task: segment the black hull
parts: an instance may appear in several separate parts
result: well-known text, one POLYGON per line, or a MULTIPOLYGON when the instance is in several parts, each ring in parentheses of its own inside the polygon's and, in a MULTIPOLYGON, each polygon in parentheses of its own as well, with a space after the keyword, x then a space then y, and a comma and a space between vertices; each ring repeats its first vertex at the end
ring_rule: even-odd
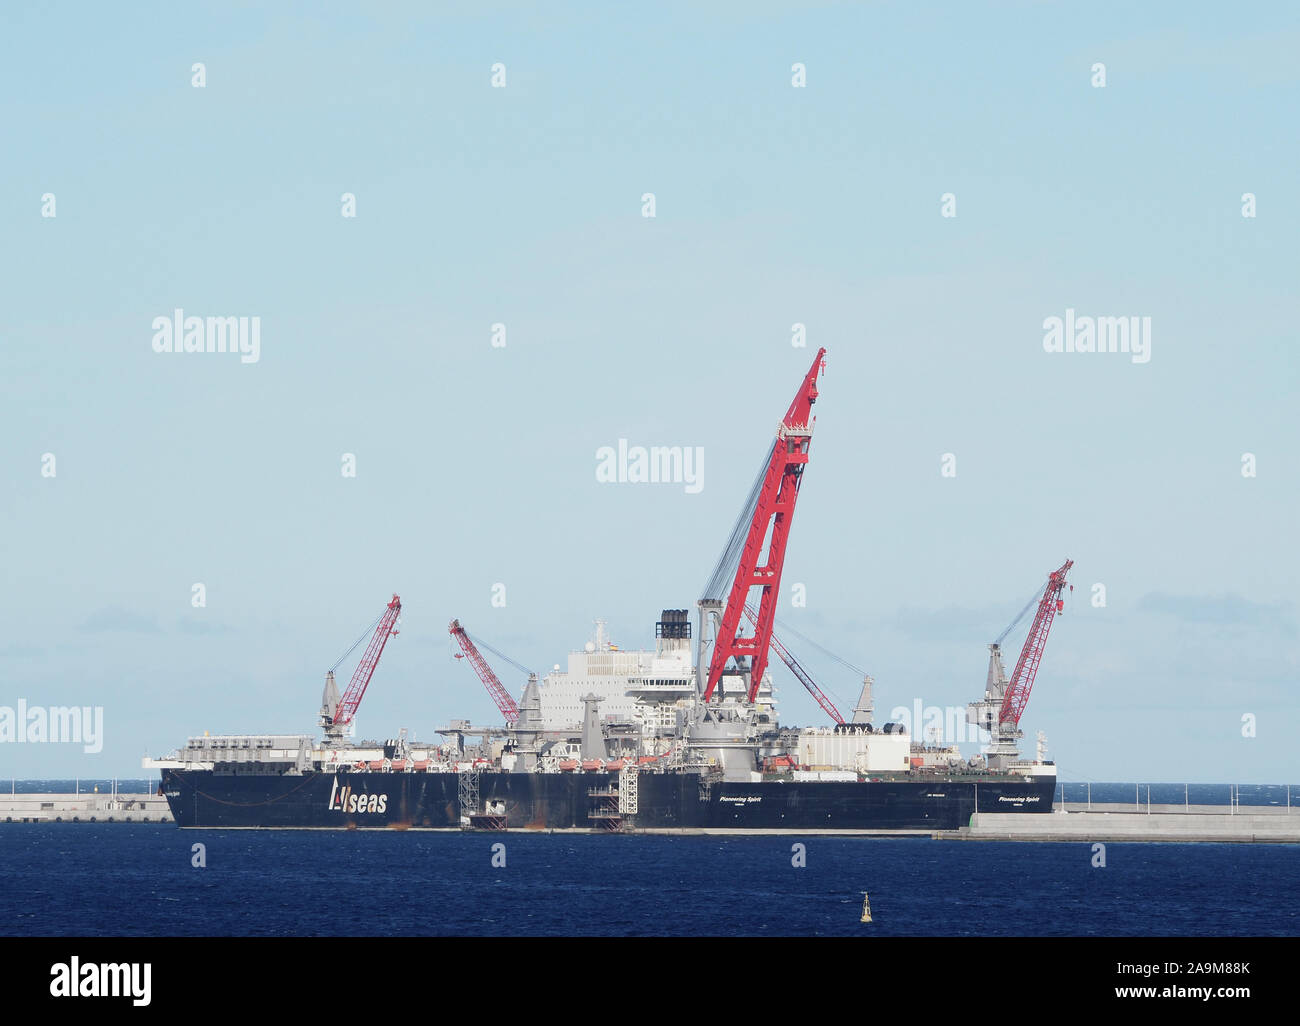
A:
MULTIPOLYGON (((548 774, 488 772, 478 775, 479 800, 472 826, 489 829, 581 829, 598 830, 691 829, 753 831, 782 830, 951 830, 968 825, 973 811, 1051 813, 1056 781, 1052 776, 877 780, 858 782, 823 781, 703 782, 697 775, 638 773, 636 811, 619 813, 619 773, 548 774)), ((323 772, 300 775, 217 774, 211 771, 168 770, 162 771, 162 787, 178 826, 189 828, 461 828, 460 777, 450 773, 323 772)))

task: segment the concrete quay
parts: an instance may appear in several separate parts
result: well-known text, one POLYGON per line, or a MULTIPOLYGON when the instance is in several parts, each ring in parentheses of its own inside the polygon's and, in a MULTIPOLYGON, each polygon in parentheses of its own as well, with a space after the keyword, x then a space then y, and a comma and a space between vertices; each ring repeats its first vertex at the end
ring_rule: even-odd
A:
POLYGON ((1056 841, 1087 842, 1137 842, 1300 843, 1300 809, 1253 807, 1224 812, 1222 806, 1152 806, 1150 813, 1129 807, 1127 811, 1098 811, 1095 804, 1092 811, 1070 811, 1045 814, 979 813, 972 816, 970 826, 954 831, 935 832, 932 837, 943 840, 1056 841))
POLYGON ((129 823, 174 823, 165 797, 151 794, 93 793, 49 794, 39 793, 0 795, 0 823, 79 823, 98 822, 129 823))

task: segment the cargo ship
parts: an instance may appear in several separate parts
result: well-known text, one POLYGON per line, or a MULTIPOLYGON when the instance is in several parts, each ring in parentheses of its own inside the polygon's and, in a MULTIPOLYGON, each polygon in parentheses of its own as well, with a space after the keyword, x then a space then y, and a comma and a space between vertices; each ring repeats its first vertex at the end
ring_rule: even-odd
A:
POLYGON ((611 647, 599 622, 595 640, 570 653, 568 670, 527 681, 514 725, 478 727, 455 720, 439 730, 440 743, 419 743, 404 736, 360 745, 329 735, 332 679, 325 684, 324 739, 306 735, 237 735, 192 737, 178 752, 143 764, 161 773, 161 788, 180 827, 367 828, 607 830, 878 831, 953 829, 968 824, 972 812, 1051 812, 1057 771, 1050 761, 962 757, 958 747, 920 744, 900 724, 871 725, 872 682, 867 677, 851 721, 826 727, 786 728, 779 725, 770 674, 754 703, 746 701, 741 675, 723 677, 723 698, 704 716, 695 697, 685 610, 664 610, 654 650, 628 651, 611 647), (575 698, 582 711, 576 724, 571 713, 575 698), (601 714, 607 695, 614 712, 601 714))
MULTIPOLYGON (((322 734, 203 735, 164 758, 145 758, 143 766, 161 773, 160 788, 181 828, 277 828, 510 830, 878 832, 948 830, 966 826, 974 812, 1051 813, 1057 777, 1040 733, 1036 759, 1019 757, 1020 722, 1071 562, 1052 574, 1037 596, 1037 612, 1013 674, 1003 672, 999 639, 991 645, 985 697, 969 706, 967 719, 989 733, 985 751, 966 759, 956 745, 921 744, 902 723, 874 724, 873 679, 866 673, 852 714, 844 717, 773 632, 785 547, 808 459, 824 350, 819 351, 769 446, 751 493, 697 604, 694 624, 687 609, 664 609, 655 624, 655 647, 628 651, 611 643, 600 620, 593 638, 545 677, 530 672, 517 703, 458 620, 448 630, 498 706, 505 724, 480 726, 456 719, 438 730, 438 742, 417 742, 404 731, 385 741, 353 742, 354 717, 388 640, 396 635, 402 603, 395 594, 386 607, 345 692, 340 696, 332 668, 326 675, 318 722, 322 734), (775 652, 833 721, 827 727, 781 727, 768 658, 775 652)), ((650 452, 645 459, 671 461, 672 453, 650 452)))

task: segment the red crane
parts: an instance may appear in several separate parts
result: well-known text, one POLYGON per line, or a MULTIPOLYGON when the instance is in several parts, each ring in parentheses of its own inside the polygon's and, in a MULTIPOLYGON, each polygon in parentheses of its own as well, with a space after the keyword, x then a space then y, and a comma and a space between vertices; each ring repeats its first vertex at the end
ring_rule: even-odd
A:
POLYGON ((394 628, 402 607, 399 598, 395 593, 387 606, 337 708, 332 725, 336 727, 343 727, 351 722, 361 702, 388 639, 399 632, 394 628))
POLYGON ((516 703, 491 668, 483 658, 474 642, 456 619, 449 624, 449 632, 456 640, 496 704, 509 726, 513 726, 519 719, 519 711, 516 703))
POLYGON ((1054 616, 1064 608, 1064 602, 1060 595, 1066 583, 1066 574, 1074 563, 1068 559, 1061 568, 1051 573, 1038 605, 1036 613, 1009 684, 1005 692, 999 716, 999 723, 1017 726, 1026 707, 1054 616))
POLYGON ((750 658, 749 702, 755 700, 766 666, 787 541, 804 468, 808 462, 813 425, 810 409, 818 396, 817 379, 824 366, 825 349, 821 347, 778 429, 764 473, 714 647, 703 700, 709 701, 729 659, 750 658), (753 637, 739 635, 741 615, 753 587, 762 588, 753 637), (768 553, 760 566, 765 539, 768 553))
MULTIPOLYGON (((822 691, 799 662, 773 632, 770 638, 771 647, 783 662, 803 685, 826 713, 831 716, 837 725, 845 722, 838 710, 827 696, 822 691)), ((747 618, 756 625, 759 617, 748 602, 743 609, 747 618)))

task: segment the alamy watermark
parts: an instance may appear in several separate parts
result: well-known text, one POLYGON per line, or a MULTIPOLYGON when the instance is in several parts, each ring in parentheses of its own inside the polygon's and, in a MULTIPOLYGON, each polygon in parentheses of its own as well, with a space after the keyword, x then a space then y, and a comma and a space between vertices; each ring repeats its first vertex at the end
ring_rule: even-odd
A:
POLYGON ((686 494, 697 494, 703 489, 704 447, 658 446, 629 446, 627 439, 619 438, 617 447, 603 446, 596 450, 596 480, 601 483, 667 483, 684 484, 686 494))
POLYGON ((49 991, 52 997, 102 997, 131 998, 133 1006, 149 1006, 151 999, 151 963, 81 963, 79 956, 72 956, 68 962, 54 963, 50 969, 51 979, 49 991))
POLYGON ((1133 364, 1146 364, 1151 358, 1151 316, 1107 317, 1076 316, 1074 308, 1066 308, 1065 317, 1050 316, 1043 321, 1043 349, 1049 353, 1130 353, 1133 364))
POLYGON ((933 742, 945 745, 968 743, 981 743, 987 740, 987 735, 977 723, 967 723, 967 708, 963 706, 925 706, 920 698, 916 698, 911 708, 899 706, 892 709, 888 721, 900 724, 917 741, 933 742))
POLYGON ((103 750, 103 710, 102 706, 88 707, 56 707, 28 706, 26 699, 19 699, 16 708, 0 704, 0 742, 27 743, 61 743, 82 744, 85 754, 97 754, 103 750))
POLYGON ((212 317, 185 316, 183 309, 176 307, 172 316, 160 315, 152 320, 152 349, 159 353, 215 353, 240 353, 240 363, 257 363, 260 357, 260 316, 242 316, 212 317))

